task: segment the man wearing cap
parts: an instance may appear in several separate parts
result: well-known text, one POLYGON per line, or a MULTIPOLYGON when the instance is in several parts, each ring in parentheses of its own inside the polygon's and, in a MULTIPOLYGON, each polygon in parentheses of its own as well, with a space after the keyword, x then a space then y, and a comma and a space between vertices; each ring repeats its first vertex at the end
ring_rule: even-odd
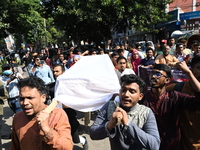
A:
POLYGON ((10 107, 13 111, 15 113, 20 112, 18 111, 22 111, 21 107, 20 106, 18 98, 19 94, 19 90, 17 86, 18 82, 18 80, 22 79, 24 77, 19 73, 14 73, 13 75, 13 70, 12 72, 11 68, 9 64, 5 64, 2 66, 3 74, 2 79, 1 79, 4 84, 5 85, 9 95, 8 102, 8 103, 10 107))
POLYGON ((167 44, 167 40, 164 39, 160 41, 160 46, 156 51, 155 56, 158 55, 163 54, 163 49, 166 44, 167 44))

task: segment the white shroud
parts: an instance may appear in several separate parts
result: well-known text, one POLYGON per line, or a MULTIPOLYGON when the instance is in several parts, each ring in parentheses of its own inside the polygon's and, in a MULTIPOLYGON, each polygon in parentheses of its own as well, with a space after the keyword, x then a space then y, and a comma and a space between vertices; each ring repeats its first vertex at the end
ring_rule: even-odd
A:
POLYGON ((108 55, 97 55, 95 56, 84 56, 74 65, 67 71, 63 74, 58 77, 56 82, 55 91, 55 97, 54 99, 60 102, 57 107, 62 107, 61 102, 65 105, 76 110, 84 112, 95 111, 99 109, 111 98, 114 93, 119 93, 120 86, 118 78, 114 70, 114 67, 108 55))

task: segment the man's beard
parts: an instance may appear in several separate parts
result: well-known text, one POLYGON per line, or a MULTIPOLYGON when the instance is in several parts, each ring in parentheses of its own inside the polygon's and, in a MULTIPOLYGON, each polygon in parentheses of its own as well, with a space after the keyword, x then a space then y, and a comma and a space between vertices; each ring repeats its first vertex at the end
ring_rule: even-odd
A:
POLYGON ((162 54, 165 56, 169 55, 169 52, 165 53, 162 54))
POLYGON ((148 56, 147 54, 147 58, 149 59, 153 57, 152 56, 148 56))
POLYGON ((127 112, 129 112, 130 111, 132 107, 130 107, 124 106, 120 104, 120 107, 127 112))
POLYGON ((162 88, 167 85, 166 84, 165 82, 164 84, 163 84, 159 86, 154 87, 153 85, 150 87, 155 88, 162 88))
POLYGON ((126 68, 119 68, 118 70, 122 73, 125 69, 126 68))

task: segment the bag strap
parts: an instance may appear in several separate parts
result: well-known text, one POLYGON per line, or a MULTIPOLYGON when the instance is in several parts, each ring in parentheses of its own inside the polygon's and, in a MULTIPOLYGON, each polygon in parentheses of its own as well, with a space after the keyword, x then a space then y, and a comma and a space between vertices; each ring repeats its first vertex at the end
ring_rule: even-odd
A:
POLYGON ((114 94, 113 95, 110 100, 110 101, 114 101, 117 95, 118 97, 119 95, 120 94, 116 93, 114 94))
POLYGON ((174 90, 180 92, 181 92, 183 87, 185 83, 186 82, 180 82, 176 84, 174 90))

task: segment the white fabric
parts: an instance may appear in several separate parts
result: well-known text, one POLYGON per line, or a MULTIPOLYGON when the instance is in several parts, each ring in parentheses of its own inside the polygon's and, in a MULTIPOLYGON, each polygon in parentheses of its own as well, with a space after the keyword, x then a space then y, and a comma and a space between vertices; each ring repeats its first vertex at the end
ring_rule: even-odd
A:
POLYGON ((124 75, 134 74, 135 76, 135 73, 132 69, 126 68, 125 69, 122 73, 117 70, 115 71, 117 75, 119 80, 120 80, 120 78, 124 75))
MULTIPOLYGON (((118 78, 114 70, 114 67, 108 55, 106 54, 104 55, 88 56, 84 56, 64 74, 58 77, 55 88, 55 100, 59 101, 65 105, 76 110, 84 112, 95 111, 99 109, 111 98, 114 93, 118 93, 120 88, 118 78)), ((63 107, 60 103, 57 107, 63 107)))

